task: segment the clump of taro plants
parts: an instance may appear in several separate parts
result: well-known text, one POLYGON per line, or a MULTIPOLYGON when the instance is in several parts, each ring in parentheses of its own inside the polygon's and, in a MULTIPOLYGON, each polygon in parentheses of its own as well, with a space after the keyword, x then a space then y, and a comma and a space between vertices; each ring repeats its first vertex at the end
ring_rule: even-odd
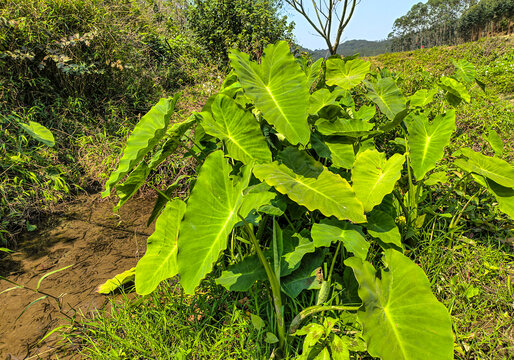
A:
POLYGON ((222 266, 224 270, 215 282, 230 291, 249 291, 258 281, 269 285, 275 314, 276 356, 288 356, 292 353, 291 344, 304 337, 301 358, 348 359, 351 353, 364 352, 383 359, 453 359, 453 334, 449 313, 431 292, 430 284, 423 270, 408 257, 407 242, 429 219, 436 219, 444 209, 425 205, 432 185, 443 182, 475 182, 495 198, 498 208, 514 218, 514 167, 499 158, 487 156, 462 148, 456 161, 439 165, 456 128, 454 104, 471 101, 467 88, 474 80, 474 68, 462 61, 455 76, 441 77, 435 88, 420 90, 408 98, 403 95, 388 71, 370 72, 370 64, 360 59, 334 57, 309 64, 305 59, 295 59, 285 41, 267 47, 260 63, 251 61, 249 55, 234 50, 229 54, 232 69, 218 94, 209 99, 201 112, 194 114, 182 123, 169 124, 178 97, 163 99, 142 118, 130 136, 118 167, 106 184, 105 197, 115 188, 122 204, 144 183, 149 173, 180 146, 184 147, 200 161, 188 200, 170 199, 176 184, 162 190, 148 222, 156 220, 155 232, 149 237, 147 250, 135 269, 135 290, 142 295, 149 294, 164 280, 177 275, 185 293, 192 294, 215 267, 222 266), (297 306, 301 292, 313 292, 315 301, 300 310, 297 306), (231 263, 227 266, 220 256, 230 247, 231 263), (461 177, 449 178, 456 171, 461 177))

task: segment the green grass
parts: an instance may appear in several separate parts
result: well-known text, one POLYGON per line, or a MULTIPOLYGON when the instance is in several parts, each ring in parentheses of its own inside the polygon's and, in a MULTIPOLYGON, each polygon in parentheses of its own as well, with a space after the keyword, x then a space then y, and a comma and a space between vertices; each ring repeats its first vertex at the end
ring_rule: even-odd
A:
POLYGON ((512 243, 508 244, 502 237, 486 236, 476 239, 470 239, 460 234, 450 237, 446 229, 442 228, 435 231, 433 235, 427 234, 415 249, 416 258, 431 280, 433 291, 449 310, 453 319, 455 338, 455 356, 459 359, 510 359, 514 353, 514 321, 513 317, 514 295, 514 259, 512 243))
POLYGON ((85 358, 100 359, 264 359, 271 351, 271 346, 263 341, 268 328, 257 330, 252 324, 250 299, 244 295, 231 294, 214 285, 205 288, 194 296, 184 295, 180 287, 171 283, 163 283, 158 290, 148 296, 135 298, 125 295, 110 299, 110 311, 98 311, 91 317, 83 318, 79 326, 64 336, 68 344, 67 351, 78 350, 85 358))

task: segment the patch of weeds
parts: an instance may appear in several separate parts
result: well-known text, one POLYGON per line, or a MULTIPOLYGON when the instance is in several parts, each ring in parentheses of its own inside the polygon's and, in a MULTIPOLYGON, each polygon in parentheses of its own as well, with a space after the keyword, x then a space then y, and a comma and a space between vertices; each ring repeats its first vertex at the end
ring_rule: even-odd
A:
POLYGON ((67 353, 73 349, 86 358, 99 359, 183 359, 187 358, 232 359, 262 359, 270 350, 269 345, 263 341, 266 333, 265 327, 256 326, 246 305, 251 300, 241 295, 237 299, 220 287, 213 285, 211 289, 198 292, 195 296, 185 296, 179 286, 171 282, 162 284, 159 289, 150 295, 136 298, 123 294, 116 298, 110 297, 110 310, 98 311, 90 316, 85 316, 76 323, 73 332, 63 335, 68 344, 67 353))
POLYGON ((491 236, 472 239, 459 232, 452 237, 442 228, 431 233, 427 232, 416 248, 417 260, 430 279, 434 293, 450 310, 452 317, 456 339, 455 356, 460 359, 508 359, 514 354, 514 297, 514 254, 512 246, 498 238, 491 236))

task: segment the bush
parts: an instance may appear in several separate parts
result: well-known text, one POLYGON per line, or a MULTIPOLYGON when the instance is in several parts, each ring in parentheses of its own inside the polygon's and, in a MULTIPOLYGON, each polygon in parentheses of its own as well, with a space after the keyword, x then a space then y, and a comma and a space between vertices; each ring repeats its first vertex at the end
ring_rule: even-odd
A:
POLYGON ((255 58, 260 58, 265 45, 284 39, 289 40, 293 38, 292 31, 295 24, 287 22, 287 17, 278 14, 282 3, 278 0, 195 0, 187 13, 191 28, 199 35, 201 41, 208 50, 214 60, 226 63, 228 59, 228 49, 235 48, 249 53, 255 58))

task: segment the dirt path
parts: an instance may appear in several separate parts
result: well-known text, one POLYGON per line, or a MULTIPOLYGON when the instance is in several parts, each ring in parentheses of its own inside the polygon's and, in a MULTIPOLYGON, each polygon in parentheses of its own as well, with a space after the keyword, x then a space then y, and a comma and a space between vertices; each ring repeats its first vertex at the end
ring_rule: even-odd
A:
MULTIPOLYGON (((146 239, 154 229, 146 227, 146 220, 153 206, 153 200, 131 200, 120 210, 118 216, 112 213, 113 202, 106 200, 102 200, 99 195, 78 197, 74 202, 62 205, 41 230, 26 235, 22 245, 23 251, 0 260, 0 274, 12 280, 35 288, 38 281, 45 273, 71 265, 69 269, 51 275, 43 280, 40 290, 56 296, 62 295, 65 312, 72 317, 76 310, 86 314, 107 304, 107 298, 96 293, 97 286, 117 274, 134 266, 144 253, 146 239)), ((51 330, 66 322, 53 300, 45 299, 33 305, 16 320, 26 306, 42 295, 22 289, 17 289, 0 295, 0 359, 54 358, 52 354, 55 347, 55 336, 51 336, 43 344, 37 344, 40 339, 51 330)), ((0 281, 0 291, 13 286, 5 281, 0 281)), ((74 358, 72 354, 67 354, 67 358, 74 358)))

